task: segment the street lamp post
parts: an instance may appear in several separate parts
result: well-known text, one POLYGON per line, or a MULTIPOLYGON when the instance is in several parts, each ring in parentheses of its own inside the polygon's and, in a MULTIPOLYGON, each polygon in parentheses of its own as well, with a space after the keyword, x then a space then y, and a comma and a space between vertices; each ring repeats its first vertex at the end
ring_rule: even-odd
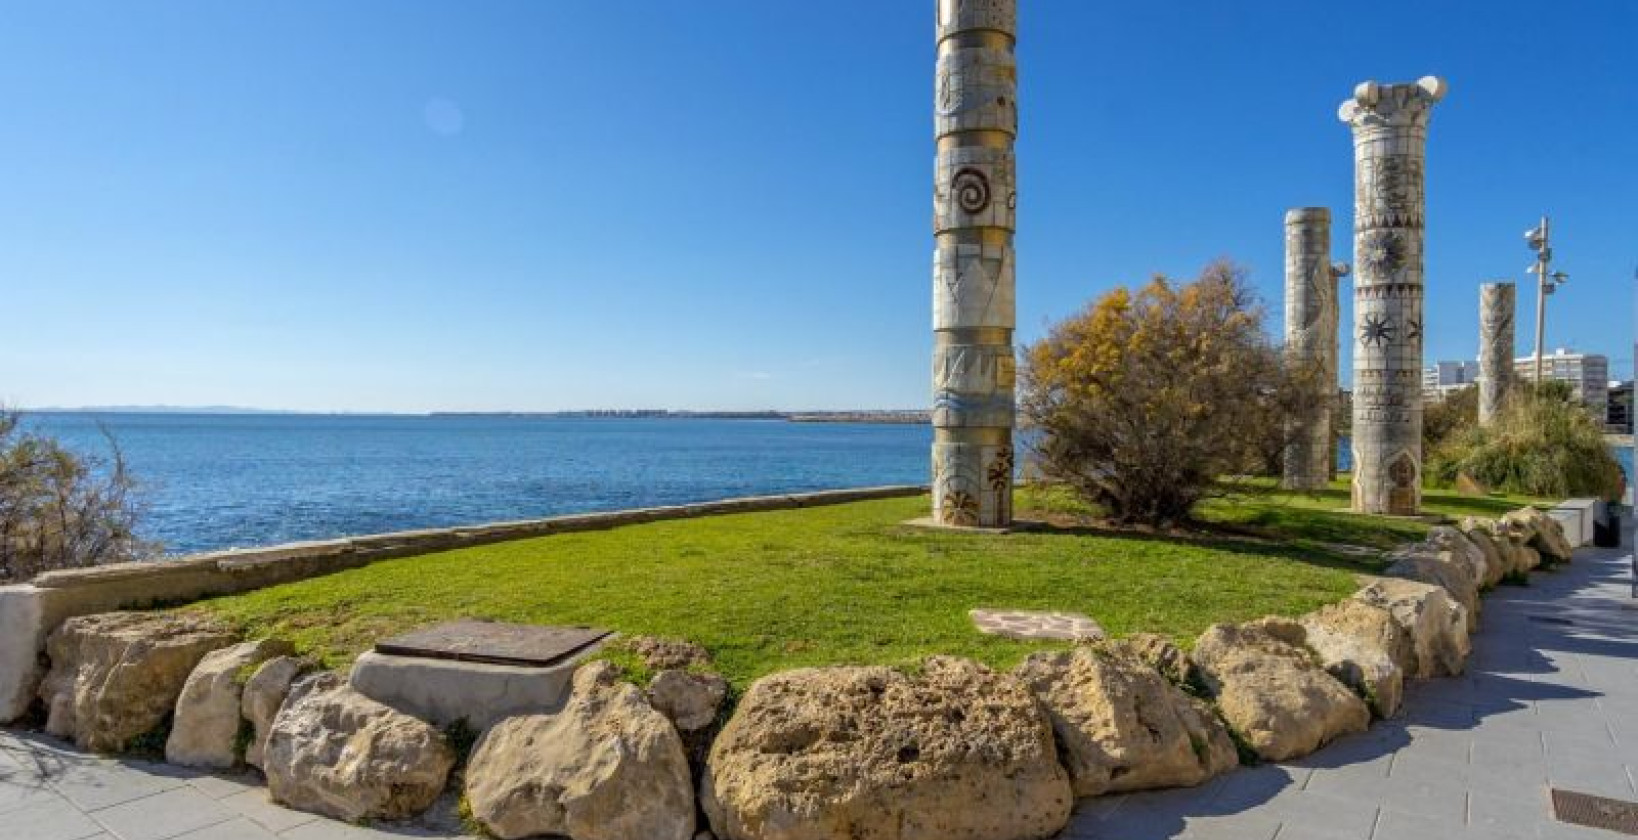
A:
POLYGON ((1552 258, 1550 239, 1550 219, 1544 215, 1537 227, 1526 232, 1523 237, 1537 255, 1537 262, 1526 271, 1538 275, 1538 285, 1534 362, 1534 380, 1538 388, 1543 381, 1543 363, 1546 297, 1554 292, 1558 286, 1566 283, 1570 276, 1563 272, 1549 272, 1548 268, 1552 258))

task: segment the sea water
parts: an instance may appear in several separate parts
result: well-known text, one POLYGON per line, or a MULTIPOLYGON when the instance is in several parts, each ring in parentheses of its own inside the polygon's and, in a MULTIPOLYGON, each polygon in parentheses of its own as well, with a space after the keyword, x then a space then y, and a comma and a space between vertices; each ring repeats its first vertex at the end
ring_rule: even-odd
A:
POLYGON ((888 484, 926 484, 931 430, 922 425, 795 423, 781 420, 568 418, 513 416, 377 416, 40 413, 28 416, 28 423, 84 453, 107 453, 104 429, 120 447, 149 504, 142 532, 173 553, 586 512, 696 502, 730 497, 888 484))

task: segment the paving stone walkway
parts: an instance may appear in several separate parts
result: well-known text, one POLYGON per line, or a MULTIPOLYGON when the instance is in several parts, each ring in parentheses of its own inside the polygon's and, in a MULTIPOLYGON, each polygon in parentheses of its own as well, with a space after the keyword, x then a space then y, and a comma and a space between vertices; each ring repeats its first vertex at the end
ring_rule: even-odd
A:
POLYGON ((1063 840, 1309 840, 1524 840, 1529 837, 1616 840, 1625 835, 1555 822, 1548 797, 1551 786, 1634 802, 1638 794, 1638 602, 1631 597, 1631 549, 1583 549, 1569 567, 1532 575, 1529 587, 1501 587, 1487 598, 1467 675, 1411 685, 1402 714, 1297 762, 1240 769, 1199 788, 1099 798, 1082 802, 1063 840))
MULTIPOLYGON (((1560 824, 1551 819, 1550 785, 1625 800, 1638 799, 1638 603, 1630 598, 1630 550, 1586 550, 1565 570, 1535 575, 1529 588, 1504 587, 1489 597, 1467 676, 1417 684, 1410 690, 1404 714, 1300 761, 1239 770, 1199 788, 1100 798, 1083 802, 1061 840, 1243 840, 1440 840, 1558 838, 1613 840, 1623 835, 1560 824)), ((163 764, 89 756, 44 735, 0 730, 0 840, 390 840, 408 837, 461 837, 448 796, 432 816, 413 825, 364 827, 276 807, 253 776, 202 774, 163 764)))
POLYGON ((199 773, 166 764, 90 756, 56 739, 32 733, 0 730, 0 839, 7 840, 263 840, 389 840, 461 837, 453 801, 443 801, 430 817, 413 825, 357 826, 271 805, 257 776, 199 773))

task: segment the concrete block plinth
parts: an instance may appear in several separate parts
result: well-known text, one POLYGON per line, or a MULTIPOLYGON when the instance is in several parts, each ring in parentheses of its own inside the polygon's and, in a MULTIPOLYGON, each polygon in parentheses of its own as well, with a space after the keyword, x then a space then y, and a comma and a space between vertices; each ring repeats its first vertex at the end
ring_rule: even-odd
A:
POLYGON ((399 711, 442 727, 464 719, 470 728, 481 731, 503 719, 517 715, 559 712, 569 697, 573 673, 586 656, 599 648, 596 644, 569 661, 543 667, 503 665, 382 654, 371 650, 358 657, 349 678, 352 689, 399 711))

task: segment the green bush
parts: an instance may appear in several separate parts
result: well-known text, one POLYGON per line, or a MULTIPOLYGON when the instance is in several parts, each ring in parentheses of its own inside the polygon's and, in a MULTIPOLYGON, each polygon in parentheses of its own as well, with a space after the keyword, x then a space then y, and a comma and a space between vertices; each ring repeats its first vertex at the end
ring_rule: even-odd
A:
POLYGON ((1448 393, 1442 400, 1425 404, 1422 434, 1424 452, 1433 452, 1455 433, 1476 425, 1478 416, 1478 386, 1468 386, 1448 393))
POLYGON ((1624 482, 1620 467, 1608 448, 1599 422, 1590 410, 1561 388, 1535 389, 1522 385, 1514 391, 1490 427, 1469 426, 1451 432, 1431 455, 1427 473, 1437 481, 1448 485, 1464 473, 1496 491, 1546 497, 1591 496, 1607 499, 1618 499, 1624 482))

